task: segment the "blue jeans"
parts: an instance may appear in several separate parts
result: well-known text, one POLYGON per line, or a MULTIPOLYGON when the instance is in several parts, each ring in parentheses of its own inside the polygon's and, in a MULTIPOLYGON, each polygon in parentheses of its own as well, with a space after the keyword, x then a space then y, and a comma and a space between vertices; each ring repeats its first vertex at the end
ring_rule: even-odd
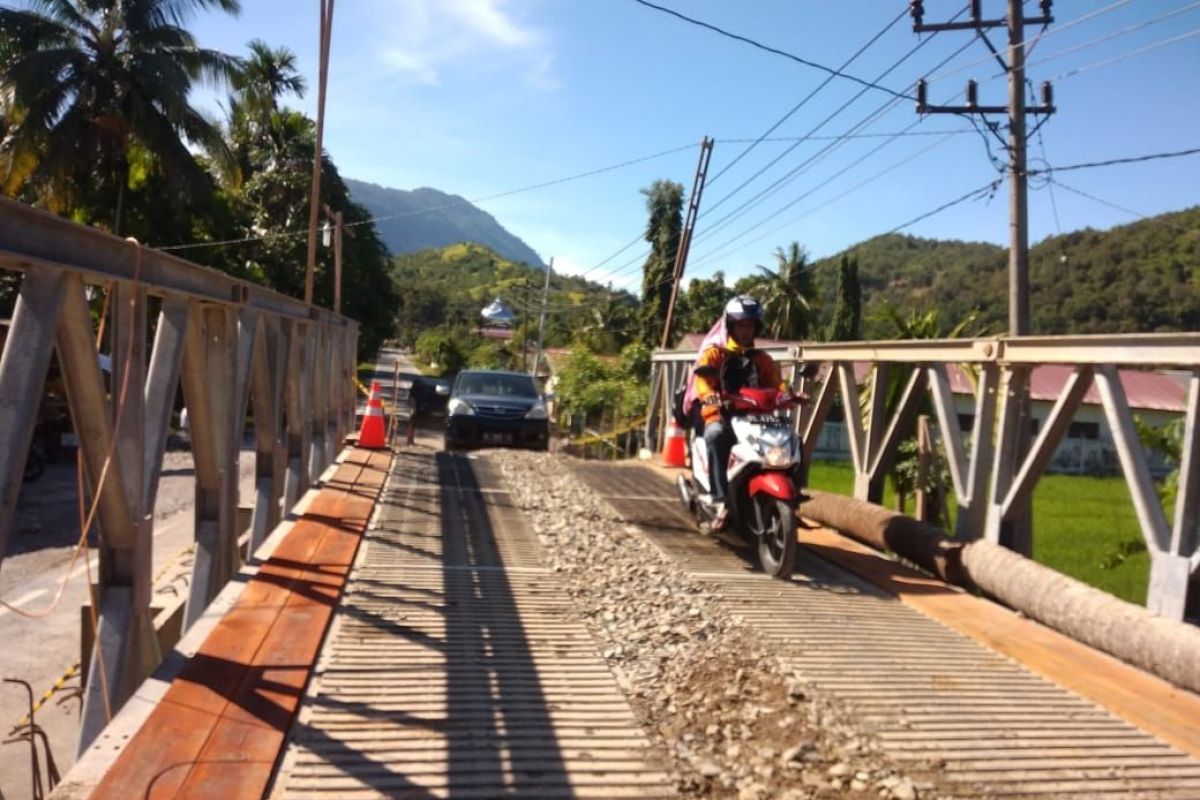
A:
POLYGON ((714 502, 726 502, 727 478, 726 474, 729 456, 734 442, 731 426, 726 420, 718 419, 707 423, 704 429, 704 439, 707 451, 710 487, 714 502))

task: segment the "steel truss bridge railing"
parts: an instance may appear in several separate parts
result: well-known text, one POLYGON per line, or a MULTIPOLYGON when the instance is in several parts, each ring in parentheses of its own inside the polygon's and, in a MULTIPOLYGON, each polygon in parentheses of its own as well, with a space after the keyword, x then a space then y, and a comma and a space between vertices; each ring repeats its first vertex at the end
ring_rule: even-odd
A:
POLYGON ((248 409, 253 419, 255 486, 249 553, 261 542, 336 455, 353 420, 358 323, 225 274, 6 200, 0 200, 0 277, 20 286, 0 365, 0 560, 5 551, 22 482, 23 470, 53 352, 57 354, 84 468, 87 495, 93 496, 100 530, 97 646, 92 649, 80 741, 81 751, 161 660, 163 646, 156 636, 151 598, 153 513, 177 389, 182 383, 195 468, 195 560, 182 624, 185 631, 240 567, 238 516, 239 453, 248 409), (106 388, 88 296, 100 288, 110 293, 111 385, 106 388))
MULTIPOLYGON (((958 510, 955 535, 1001 542, 1002 527, 1017 522, 1091 385, 1096 387, 1151 561, 1147 608, 1164 616, 1182 620, 1200 563, 1197 505, 1200 501, 1200 334, 1187 333, 839 343, 774 348, 767 350, 814 399, 795 419, 809 460, 836 396, 845 412, 857 500, 881 501, 885 476, 894 462, 899 444, 914 432, 920 406, 928 396, 941 435, 958 510), (1147 452, 1143 448, 1119 373, 1120 368, 1181 370, 1189 376, 1174 520, 1169 520, 1155 491, 1147 452), (1039 365, 1061 365, 1072 371, 1027 452, 1019 456, 1021 396, 1028 396, 1031 372, 1039 365), (956 364, 974 380, 973 428, 968 441, 960 431, 949 369, 956 364), (888 373, 903 369, 908 373, 899 401, 887 407, 888 373), (805 388, 798 379, 801 363, 822 363, 821 374, 805 388), (855 365, 870 365, 868 379, 859 386, 855 365)), ((652 355, 652 384, 646 442, 660 446, 673 392, 684 384, 697 355, 696 351, 657 351, 652 355)))

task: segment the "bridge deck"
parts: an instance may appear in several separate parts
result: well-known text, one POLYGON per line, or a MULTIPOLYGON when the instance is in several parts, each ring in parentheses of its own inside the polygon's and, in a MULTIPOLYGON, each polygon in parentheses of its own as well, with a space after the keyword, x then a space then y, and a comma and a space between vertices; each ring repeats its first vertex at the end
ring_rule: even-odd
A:
POLYGON ((663 772, 653 762, 638 724, 558 577, 543 565, 540 544, 498 479, 482 460, 412 449, 398 454, 376 518, 367 535, 272 794, 286 799, 396 797, 646 798, 674 796, 663 772))
MULTIPOLYGON (((1147 733, 1095 703, 1039 675, 1005 654, 1028 655, 1008 638, 1015 629, 997 618, 1017 619, 1009 612, 854 547, 833 541, 841 538, 822 531, 804 532, 797 576, 786 584, 755 573, 747 559, 722 543, 699 536, 679 508, 674 489, 664 473, 644 466, 575 461, 570 467, 630 523, 635 525, 667 555, 764 636, 786 660, 811 682, 850 704, 910 775, 936 778, 960 796, 1011 797, 1198 798, 1200 790, 1200 699, 1090 650, 1090 661, 1075 652, 1083 647, 1058 636, 1059 644, 1041 645, 1060 676, 1091 670, 1101 660, 1114 697, 1123 682, 1143 691, 1140 720, 1188 752, 1147 733), (964 631, 974 625, 976 638, 970 638, 931 617, 962 618, 964 631), (833 565, 833 560, 871 577, 891 592, 833 565), (897 602, 904 594, 925 602, 897 602)), ((1077 683, 1086 676, 1076 675, 1064 683, 1077 683)), ((1032 636, 1057 636, 1043 629, 1032 636)))

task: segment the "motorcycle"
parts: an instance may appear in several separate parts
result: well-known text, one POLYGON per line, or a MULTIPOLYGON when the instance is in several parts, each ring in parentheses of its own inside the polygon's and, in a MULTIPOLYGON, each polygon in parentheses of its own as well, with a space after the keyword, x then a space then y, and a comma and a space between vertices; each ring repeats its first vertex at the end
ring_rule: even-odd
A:
MULTIPOLYGON (((729 456, 726 499, 730 526, 755 548, 764 573, 785 580, 792 575, 797 551, 797 511, 803 480, 801 443, 786 413, 801 401, 800 397, 773 389, 742 388, 737 393, 721 395, 722 407, 728 412, 734 443, 729 456)), ((717 512, 712 502, 707 449, 703 436, 703 425, 693 425, 690 443, 691 475, 678 475, 677 487, 681 504, 702 528, 710 526, 717 512)))

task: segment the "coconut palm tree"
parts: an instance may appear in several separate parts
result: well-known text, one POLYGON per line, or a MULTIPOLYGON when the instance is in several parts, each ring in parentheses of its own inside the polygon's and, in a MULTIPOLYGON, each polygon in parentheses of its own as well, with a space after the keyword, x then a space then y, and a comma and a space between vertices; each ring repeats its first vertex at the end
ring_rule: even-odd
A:
POLYGON ((27 9, 0 8, 0 29, 18 46, 3 49, 7 55, 0 63, 0 90, 9 123, 0 146, 0 186, 11 195, 29 187, 53 210, 93 205, 96 217, 111 212, 113 230, 119 232, 131 165, 158 171, 184 195, 208 191, 209 180, 188 145, 207 151, 220 166, 232 163, 219 126, 190 104, 189 91, 200 82, 220 86, 235 77, 240 63, 234 57, 200 47, 183 25, 195 11, 214 9, 237 14, 240 0, 29 0, 27 9))
POLYGON ((778 339, 802 339, 808 336, 813 327, 813 303, 810 298, 815 297, 815 288, 807 251, 796 242, 792 242, 786 249, 781 247, 775 250, 776 269, 771 269, 760 265, 756 267, 761 273, 756 284, 756 291, 767 315, 765 331, 770 337, 778 339))
POLYGON ((285 47, 274 49, 261 39, 254 39, 247 45, 251 55, 245 59, 242 69, 233 81, 236 103, 251 113, 262 115, 273 113, 278 110, 278 100, 287 93, 302 98, 307 90, 306 82, 297 70, 295 53, 285 47))

